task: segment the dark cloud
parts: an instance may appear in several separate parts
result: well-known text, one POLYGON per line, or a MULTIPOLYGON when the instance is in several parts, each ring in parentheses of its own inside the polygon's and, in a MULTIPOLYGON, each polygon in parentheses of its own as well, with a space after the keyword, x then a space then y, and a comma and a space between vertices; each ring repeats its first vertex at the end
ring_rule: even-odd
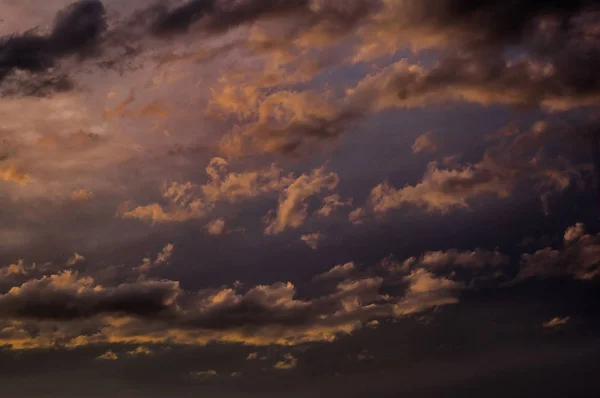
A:
POLYGON ((2 38, 0 42, 0 87, 4 95, 18 94, 31 95, 43 95, 51 91, 63 91, 71 88, 71 83, 65 75, 42 75, 46 71, 55 66, 60 59, 75 55, 81 58, 85 58, 93 54, 97 49, 102 34, 107 28, 105 17, 105 9, 102 3, 96 0, 86 0, 74 3, 58 13, 52 31, 47 35, 41 35, 33 31, 2 38), (11 78, 11 74, 19 71, 29 72, 28 76, 34 79, 11 78), (4 87, 7 83, 8 88, 4 87))
POLYGON ((169 281, 143 281, 123 284, 113 287, 102 287, 94 284, 93 278, 78 278, 76 272, 66 271, 61 273, 26 282, 19 286, 14 287, 7 293, 0 296, 0 313, 3 318, 22 319, 57 320, 64 320, 83 319, 106 313, 135 315, 140 316, 155 315, 169 309, 179 292, 178 283, 169 281))

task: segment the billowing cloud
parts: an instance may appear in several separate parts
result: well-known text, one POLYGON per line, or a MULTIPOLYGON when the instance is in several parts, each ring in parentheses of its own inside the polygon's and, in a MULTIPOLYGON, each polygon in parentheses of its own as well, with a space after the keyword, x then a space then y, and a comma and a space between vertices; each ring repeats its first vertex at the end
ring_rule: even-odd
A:
POLYGON ((269 168, 255 171, 244 171, 240 173, 231 172, 227 173, 228 162, 224 159, 217 157, 212 159, 206 169, 209 179, 206 184, 198 185, 188 181, 184 183, 174 182, 164 187, 163 196, 167 203, 164 205, 156 203, 136 207, 130 210, 126 207, 119 212, 122 218, 134 218, 155 223, 166 222, 181 222, 204 217, 209 214, 218 202, 231 203, 236 203, 243 200, 272 192, 277 192, 289 185, 292 180, 290 176, 283 176, 282 170, 273 165, 269 168))

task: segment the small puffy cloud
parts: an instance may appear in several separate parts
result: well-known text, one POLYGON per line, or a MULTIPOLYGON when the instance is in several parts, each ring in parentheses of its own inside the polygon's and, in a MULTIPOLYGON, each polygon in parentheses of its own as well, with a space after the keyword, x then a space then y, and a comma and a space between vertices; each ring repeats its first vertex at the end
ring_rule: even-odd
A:
POLYGON ((355 272, 356 268, 355 264, 352 261, 347 263, 338 265, 332 268, 328 271, 324 273, 320 274, 315 277, 316 280, 337 279, 344 279, 348 277, 355 272))
POLYGON ((147 356, 152 355, 152 350, 145 346, 139 346, 134 350, 128 351, 127 354, 131 356, 147 356))
POLYGON ((97 357, 98 361, 99 360, 111 361, 118 360, 118 355, 111 350, 109 350, 97 357))
POLYGON ((207 223, 206 229, 207 227, 207 232, 211 235, 221 235, 224 233, 225 229, 225 220, 221 218, 213 221, 208 224, 207 223))
POLYGON ((554 328, 566 325, 569 321, 570 317, 566 316, 568 317, 555 317, 548 321, 544 322, 543 322, 542 326, 545 328, 554 328))
POLYGON ((324 235, 318 232, 314 233, 305 234, 301 236, 301 240, 308 246, 315 251, 318 247, 320 239, 321 241, 324 237, 324 235))
POLYGON ((438 148, 438 144, 436 140, 432 131, 427 131, 416 138, 414 143, 411 148, 413 153, 417 154, 423 152, 435 152, 438 148))
POLYGON ((230 377, 242 377, 243 375, 243 373, 234 371, 230 375, 230 377))
POLYGON ((255 352, 248 354, 249 355, 245 358, 248 360, 254 360, 258 359, 258 352, 255 352))
POLYGON ((322 167, 314 170, 310 175, 304 174, 299 177, 286 188, 280 196, 277 210, 274 217, 269 221, 265 231, 266 234, 271 235, 280 233, 289 228, 299 228, 304 222, 308 216, 308 207, 307 200, 311 197, 318 194, 324 190, 332 191, 336 188, 339 180, 338 174, 331 172, 326 174, 323 167, 322 167))
POLYGON ((294 356, 290 353, 286 353, 288 354, 285 354, 282 360, 277 362, 274 366, 275 369, 282 370, 290 370, 296 367, 298 362, 297 358, 293 357, 294 356))
POLYGON ((85 259, 85 257, 75 252, 67 261, 66 265, 70 267, 74 266, 79 263, 84 261, 85 259))
POLYGON ((585 235, 585 228, 583 223, 579 222, 574 225, 568 228, 567 229, 564 234, 564 242, 567 243, 575 242, 585 235))

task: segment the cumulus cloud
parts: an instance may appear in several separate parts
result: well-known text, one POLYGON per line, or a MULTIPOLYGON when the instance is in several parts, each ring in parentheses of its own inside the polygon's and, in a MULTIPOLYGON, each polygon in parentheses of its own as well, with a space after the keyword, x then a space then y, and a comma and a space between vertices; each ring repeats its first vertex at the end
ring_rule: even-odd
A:
POLYGON ((305 234, 301 236, 301 240, 308 246, 315 251, 318 247, 320 239, 321 241, 324 237, 324 235, 318 232, 314 233, 305 234))
POLYGON ((600 263, 600 234, 595 235, 583 234, 584 228, 583 224, 579 223, 567 229, 563 246, 558 248, 547 247, 530 254, 528 253, 522 255, 521 260, 521 269, 515 280, 522 280, 537 277, 537 278, 563 276, 571 276, 577 279, 587 280, 596 278, 600 273, 599 269, 600 263))
POLYGON ((221 218, 213 221, 208 224, 207 223, 206 229, 207 227, 207 232, 211 235, 220 235, 224 233, 225 231, 225 220, 221 218))
POLYGON ((408 204, 419 206, 430 212, 446 213, 455 208, 469 208, 475 199, 488 197, 507 198, 512 194, 517 184, 523 181, 532 181, 534 188, 539 194, 547 214, 547 209, 545 200, 551 193, 563 191, 581 178, 581 171, 586 165, 573 166, 562 158, 556 160, 544 155, 544 143, 549 139, 560 139, 568 130, 550 126, 544 122, 535 122, 529 129, 511 137, 509 143, 488 147, 479 163, 458 165, 442 169, 436 162, 430 162, 420 182, 398 189, 385 182, 374 187, 370 193, 369 202, 370 208, 373 212, 381 214, 408 204))
POLYGON ((304 222, 308 216, 308 205, 306 201, 311 197, 325 190, 332 191, 336 188, 339 181, 338 174, 331 172, 326 174, 323 167, 314 170, 310 175, 304 174, 299 177, 288 186, 280 195, 278 207, 273 218, 269 221, 265 231, 267 235, 282 233, 286 228, 299 228, 304 222))
POLYGON ((205 169, 209 179, 205 184, 199 185, 188 182, 174 182, 164 187, 163 196, 167 204, 154 203, 136 207, 130 210, 127 205, 118 212, 124 218, 133 218, 157 223, 164 222, 181 222, 204 217, 212 211, 218 202, 233 203, 272 192, 277 192, 290 184, 292 180, 290 176, 283 175, 282 170, 273 165, 269 168, 254 171, 249 170, 238 173, 234 172, 227 172, 228 163, 224 158, 214 157, 205 169))

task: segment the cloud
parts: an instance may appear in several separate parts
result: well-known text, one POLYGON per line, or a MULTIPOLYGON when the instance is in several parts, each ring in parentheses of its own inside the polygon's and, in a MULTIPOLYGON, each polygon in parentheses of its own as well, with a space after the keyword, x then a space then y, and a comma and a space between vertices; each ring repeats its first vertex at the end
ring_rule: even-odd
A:
POLYGON ((305 234, 301 236, 301 240, 307 244, 311 249, 316 250, 318 247, 320 239, 321 241, 324 237, 324 235, 318 232, 314 233, 305 234))
POLYGON ((277 362, 274 366, 275 369, 282 370, 290 370, 296 367, 298 362, 297 358, 293 357, 294 356, 290 353, 286 353, 288 354, 285 354, 283 360, 277 362))
POLYGON ((148 347, 144 346, 138 346, 135 350, 129 351, 127 353, 128 355, 133 356, 147 356, 152 355, 152 352, 148 347))
POLYGON ((572 239, 565 239, 563 247, 559 248, 546 247, 530 254, 526 253, 521 256, 521 268, 515 280, 518 281, 530 278, 538 278, 562 276, 571 276, 577 279, 588 280, 596 278, 600 273, 600 234, 595 235, 583 234, 584 228, 582 224, 579 223, 567 229, 564 236, 572 239))
POLYGON ((318 215, 325 217, 327 217, 334 213, 339 207, 351 206, 353 201, 352 199, 345 200, 345 201, 341 199, 341 196, 337 194, 326 196, 323 200, 323 204, 321 208, 317 212, 318 215))
POLYGON ((414 143, 411 148, 413 153, 417 154, 423 152, 435 152, 438 148, 438 144, 434 136, 432 131, 427 131, 416 138, 414 143))
POLYGON ((348 277, 355 272, 356 268, 355 264, 351 262, 335 266, 326 272, 318 275, 314 278, 317 280, 334 279, 344 279, 348 277))
POLYGON ((93 192, 91 190, 80 188, 81 189, 77 189, 72 192, 72 199, 76 201, 87 201, 93 198, 94 196, 93 192))
POLYGON ((258 359, 258 354, 257 352, 253 352, 248 355, 246 359, 249 360, 253 360, 258 359))
POLYGON ((282 170, 273 165, 269 168, 258 170, 247 170, 239 173, 233 172, 227 172, 228 163, 224 158, 214 157, 205 169, 209 179, 205 184, 197 185, 189 181, 184 183, 174 182, 164 187, 163 192, 163 198, 167 201, 166 205, 156 203, 136 207, 130 211, 126 206, 118 212, 122 218, 134 218, 155 223, 174 222, 182 222, 204 217, 211 212, 217 203, 237 203, 246 199, 282 190, 293 181, 290 176, 283 176, 282 170))
POLYGON ((569 316, 561 318, 559 317, 552 318, 550 321, 543 322, 542 326, 545 328, 554 328, 565 325, 569 322, 570 318, 569 316))
POLYGON ((111 361, 118 360, 118 355, 113 352, 112 350, 109 350, 97 357, 98 361, 99 360, 111 361))
POLYGON ((195 379, 200 380, 206 380, 217 376, 219 374, 214 370, 206 370, 202 371, 198 371, 190 372, 190 376, 195 379))
POLYGON ((224 233, 225 229, 225 220, 221 218, 213 221, 208 224, 207 225, 207 230, 210 235, 220 235, 224 233))
POLYGON ((481 160, 473 164, 455 164, 450 167, 442 168, 435 162, 430 162, 420 182, 398 189, 385 182, 374 187, 371 191, 368 205, 375 214, 382 214, 405 205, 415 205, 423 208, 427 211, 445 213, 457 208, 469 208, 474 200, 478 198, 494 197, 505 199, 511 195, 518 184, 523 181, 531 181, 534 188, 539 194, 546 213, 547 209, 546 199, 551 193, 564 191, 574 182, 581 179, 581 170, 585 169, 586 165, 572 165, 564 157, 546 156, 545 143, 550 140, 563 140, 568 133, 572 133, 578 129, 552 126, 545 122, 535 122, 529 129, 509 138, 509 142, 491 146, 486 149, 481 160))
POLYGON ((73 266, 85 260, 85 257, 77 253, 74 253, 68 260, 66 264, 68 266, 73 266))
POLYGON ((460 251, 453 249, 446 251, 439 251, 427 252, 418 258, 413 257, 406 260, 405 264, 408 263, 413 267, 417 267, 432 270, 437 270, 445 268, 449 268, 453 269, 458 268, 476 269, 488 266, 493 267, 498 267, 507 264, 509 260, 507 256, 497 251, 490 251, 482 249, 476 249, 473 251, 460 251))
POLYGON ((442 277, 437 277, 432 273, 424 269, 416 269, 403 279, 410 285, 405 295, 394 307, 394 312, 398 315, 404 315, 421 311, 427 308, 431 308, 444 305, 454 304, 458 303, 458 299, 455 294, 455 292, 465 287, 461 283, 442 277))
MULTIPOLYGON (((14 35, 3 38, 0 44, 0 87, 8 80, 9 85, 18 82, 13 73, 27 72, 36 79, 34 84, 17 84, 11 94, 36 95, 47 92, 49 88, 60 91, 69 86, 61 75, 57 80, 47 75, 38 80, 36 74, 43 74, 56 65, 60 59, 75 55, 81 59, 92 55, 97 51, 101 36, 107 30, 107 24, 105 20, 105 9, 100 1, 92 0, 86 0, 73 3, 57 13, 53 27, 48 35, 39 35, 31 31, 21 35, 14 35)), ((3 94, 7 94, 3 86, 3 94)))
POLYGON ((456 169, 439 169, 436 163, 430 163, 422 181, 412 187, 408 185, 401 189, 397 189, 386 183, 378 185, 371 191, 370 198, 374 212, 383 213, 399 207, 404 204, 414 204, 432 212, 437 211, 444 213, 455 207, 468 207, 470 198, 486 195, 492 195, 501 198, 507 198, 514 188, 515 183, 510 176, 501 171, 494 173, 493 167, 488 167, 488 162, 484 161, 473 166, 466 166, 456 169))
MULTIPOLYGON (((231 288, 209 289, 197 291, 183 291, 175 281, 139 279, 131 282, 108 285, 98 285, 91 276, 78 276, 77 272, 66 271, 17 284, 0 297, 0 344, 15 349, 49 348, 53 347, 70 349, 93 344, 137 344, 141 346, 156 344, 204 345, 212 342, 269 345, 273 344, 291 346, 308 342, 331 341, 341 334, 346 334, 363 327, 376 319, 402 316, 459 301, 454 294, 460 283, 416 270, 404 281, 410 286, 404 293, 397 296, 379 293, 385 279, 378 277, 362 277, 342 280, 327 294, 310 298, 296 299, 296 287, 289 282, 254 286, 247 289, 238 284, 231 288), (34 337, 26 331, 35 326, 39 332, 34 337)), ((347 266, 338 268, 346 273, 337 273, 338 279, 348 275, 351 267, 347 266)), ((140 354, 146 352, 143 348, 134 351, 140 354)), ((247 357, 253 360, 258 354, 247 357)))
POLYGON ((271 235, 280 233, 289 228, 299 228, 304 222, 308 216, 308 206, 306 200, 324 190, 332 191, 336 188, 339 181, 338 175, 332 172, 325 174, 324 168, 322 167, 314 170, 310 175, 304 174, 299 177, 288 186, 280 195, 278 207, 274 218, 269 221, 265 231, 266 234, 271 235))
POLYGON ((77 272, 69 271, 63 271, 61 273, 30 280, 18 286, 12 287, 7 293, 0 295, 0 317, 16 319, 59 320, 72 320, 93 317, 104 313, 127 314, 135 316, 145 316, 169 311, 180 291, 177 282, 169 281, 144 281, 132 283, 126 283, 112 287, 105 287, 95 284, 93 278, 89 277, 79 278, 77 272))
POLYGON ((144 258, 142 265, 141 265, 135 269, 142 273, 146 273, 154 269, 166 265, 171 257, 173 253, 174 249, 174 244, 170 243, 165 245, 161 251, 157 255, 155 260, 153 261, 148 257, 144 258))
POLYGON ((574 225, 566 229, 565 233, 564 234, 564 240, 565 244, 578 241, 581 238, 585 235, 585 227, 583 223, 579 222, 574 225))
POLYGON ((6 166, 0 166, 0 180, 7 182, 13 182, 18 184, 22 184, 27 183, 30 179, 29 175, 25 172, 18 169, 13 165, 8 165, 6 166))

